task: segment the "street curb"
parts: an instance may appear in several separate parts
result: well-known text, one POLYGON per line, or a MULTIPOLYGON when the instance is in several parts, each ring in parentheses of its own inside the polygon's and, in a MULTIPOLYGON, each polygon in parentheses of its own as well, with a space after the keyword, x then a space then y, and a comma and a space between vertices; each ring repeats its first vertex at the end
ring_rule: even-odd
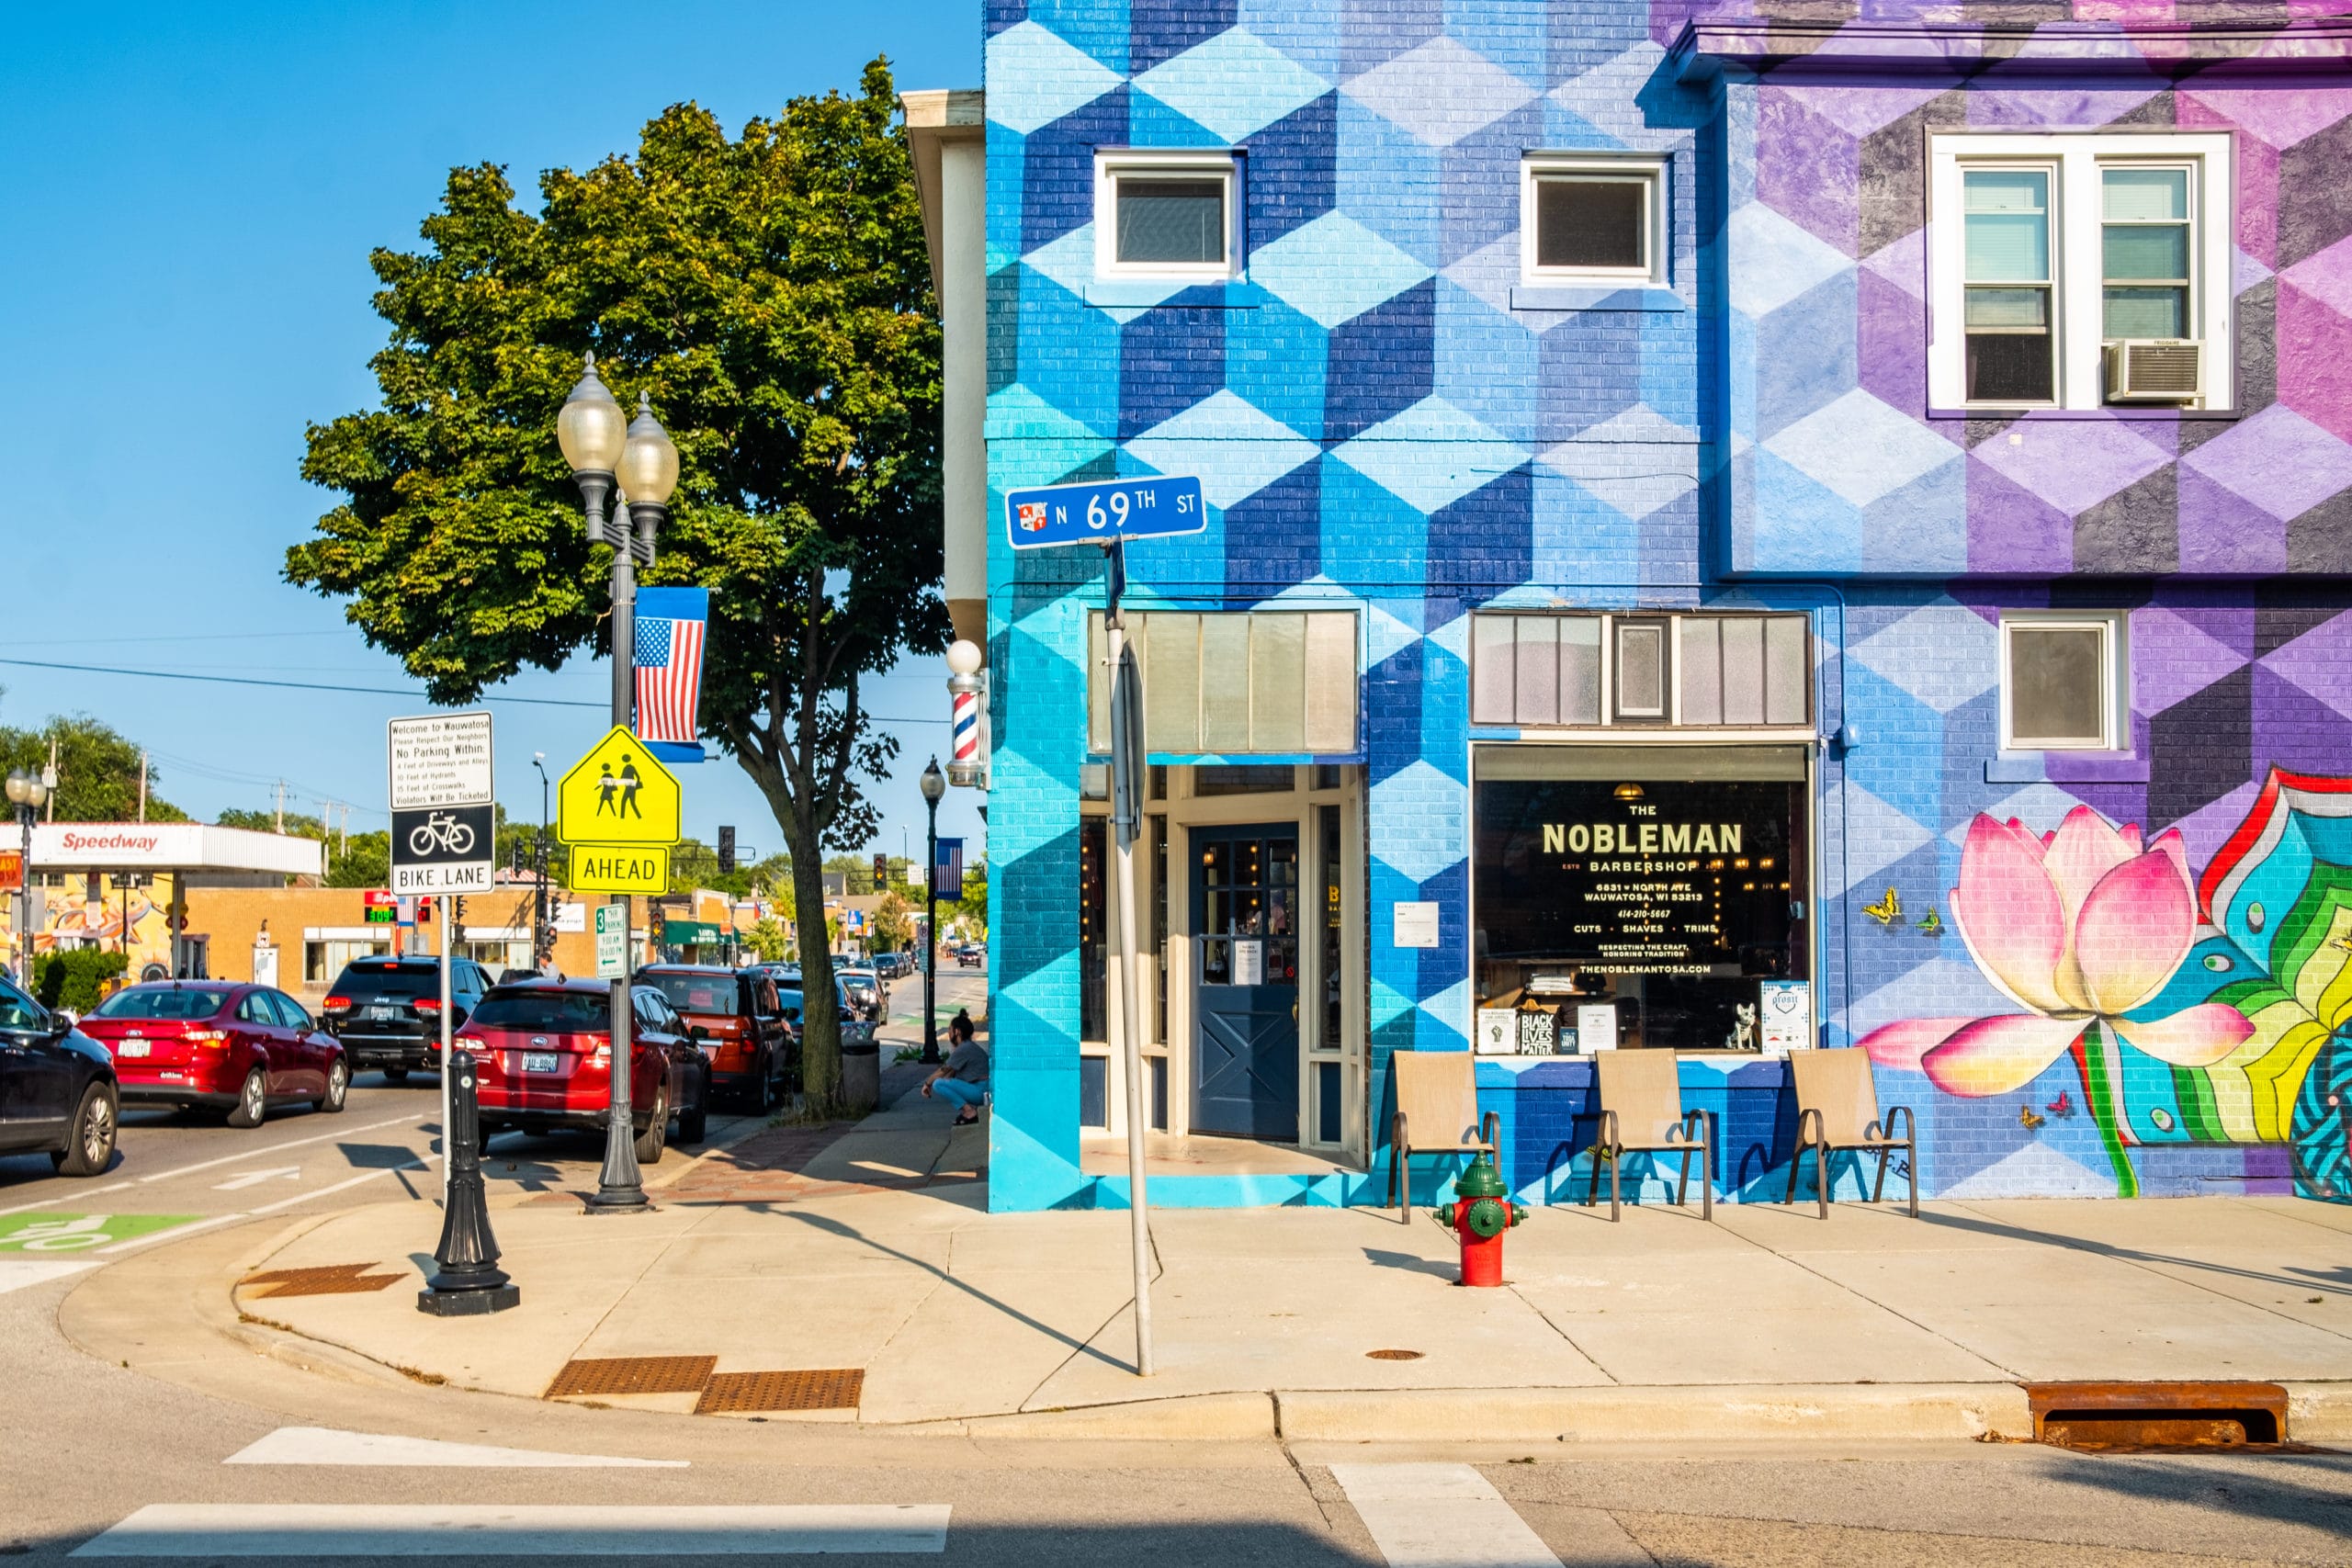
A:
POLYGON ((2290 1441, 2319 1443, 2352 1441, 2352 1383, 2281 1382, 2288 1396, 2287 1437, 2290 1441))
POLYGON ((1912 1441, 1993 1440, 2030 1438, 2033 1429, 2025 1392, 2010 1382, 1851 1385, 1605 1386, 1586 1388, 1283 1392, 1275 1394, 1280 1437, 1286 1441, 1741 1442, 1760 1440, 1912 1441))
POLYGON ((1182 1396, 1104 1405, 1070 1407, 915 1424, 860 1423, 863 1429, 956 1437, 1021 1438, 1062 1440, 1271 1440, 1279 1437, 1273 1396, 1260 1392, 1182 1396))

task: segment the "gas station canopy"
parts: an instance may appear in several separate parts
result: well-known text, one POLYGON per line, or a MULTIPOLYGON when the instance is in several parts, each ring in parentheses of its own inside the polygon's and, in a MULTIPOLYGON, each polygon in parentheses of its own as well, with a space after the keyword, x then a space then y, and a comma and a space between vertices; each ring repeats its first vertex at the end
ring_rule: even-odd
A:
POLYGON ((214 872, 254 873, 323 876, 326 846, 315 840, 203 824, 78 823, 38 823, 33 827, 31 862, 35 870, 203 874, 214 872))

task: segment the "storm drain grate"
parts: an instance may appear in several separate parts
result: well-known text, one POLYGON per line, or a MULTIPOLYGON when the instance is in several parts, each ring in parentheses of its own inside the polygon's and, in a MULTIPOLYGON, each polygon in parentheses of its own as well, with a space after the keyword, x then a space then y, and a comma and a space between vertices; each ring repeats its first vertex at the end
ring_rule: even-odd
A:
POLYGON ((2206 1449, 2281 1445, 2288 1438, 2286 1391, 2272 1383, 2227 1382, 2026 1383, 2036 1440, 2071 1449, 2206 1449))
POLYGON ((720 1414, 856 1409, 862 1393, 863 1369, 821 1369, 738 1372, 711 1376, 696 1408, 696 1414, 720 1414))
POLYGON ((1367 1359, 1395 1361, 1405 1361, 1423 1359, 1424 1353, 1417 1350, 1398 1348, 1381 1348, 1365 1352, 1367 1359))
POLYGON ((589 1395, 697 1393, 709 1382, 717 1361, 716 1356, 679 1356, 575 1359, 566 1363, 543 1396, 552 1398, 589 1395))
POLYGON ((381 1291, 405 1278, 402 1274, 369 1275, 367 1270, 378 1267, 374 1262, 274 1270, 249 1276, 240 1281, 240 1288, 254 1290, 258 1297, 275 1298, 345 1293, 363 1293, 381 1291))

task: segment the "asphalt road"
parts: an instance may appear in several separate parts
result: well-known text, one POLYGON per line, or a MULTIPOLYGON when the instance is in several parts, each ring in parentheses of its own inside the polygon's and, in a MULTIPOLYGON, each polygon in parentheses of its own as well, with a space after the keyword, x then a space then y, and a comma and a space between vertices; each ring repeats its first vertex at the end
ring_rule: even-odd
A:
MULTIPOLYGON (((2352 1562, 2352 1455, 2083 1455, 2005 1444, 1681 1454, 1630 1445, 1561 1451, 1326 1445, 1050 1443, 876 1434, 829 1425, 684 1417, 504 1400, 266 1357, 197 1323, 171 1292, 169 1268, 221 1260, 300 1213, 428 1190, 436 1086, 383 1087, 370 1075, 341 1117, 289 1112, 248 1134, 165 1114, 132 1113, 116 1168, 88 1182, 52 1178, 43 1158, 0 1160, 0 1235, 19 1213, 187 1217, 173 1228, 52 1252, 0 1252, 0 1553, 34 1561, 168 1549, 157 1561, 238 1562, 328 1556, 322 1520, 347 1532, 336 1561, 549 1562, 485 1549, 502 1529, 536 1532, 499 1542, 579 1561, 613 1556, 650 1526, 662 1558, 685 1555, 684 1536, 765 1554, 890 1540, 921 1555, 969 1564, 1488 1564, 1504 1568, 1931 1564, 1984 1568, 2036 1561, 2108 1568, 2352 1562), (119 1360, 78 1345, 61 1329, 61 1307, 88 1269, 121 1263, 153 1273, 155 1320, 119 1360), (505 1455, 430 1447, 386 1460, 345 1451, 363 1438, 668 1461, 666 1468, 535 1468, 505 1455)), ((513 1136, 493 1145, 491 1179, 548 1186, 594 1179, 594 1141, 513 1136)), ((891 1036, 908 1039, 921 985, 898 983, 891 1036)), ((978 991, 951 972, 943 976, 943 1011, 978 991)), ((744 1128, 741 1119, 714 1119, 715 1139, 744 1128)), ((896 1562, 905 1553, 853 1552, 851 1561, 896 1562)))

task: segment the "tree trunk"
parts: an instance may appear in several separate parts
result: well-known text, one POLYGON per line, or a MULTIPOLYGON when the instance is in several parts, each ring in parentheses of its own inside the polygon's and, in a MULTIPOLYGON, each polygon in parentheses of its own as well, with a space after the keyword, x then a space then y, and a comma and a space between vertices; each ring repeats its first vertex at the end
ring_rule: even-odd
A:
POLYGON ((823 882, 822 849, 819 834, 812 829, 794 835, 799 841, 791 844, 803 1005, 803 1077, 809 1111, 828 1117, 845 1110, 842 1098, 841 1020, 831 954, 823 882))

